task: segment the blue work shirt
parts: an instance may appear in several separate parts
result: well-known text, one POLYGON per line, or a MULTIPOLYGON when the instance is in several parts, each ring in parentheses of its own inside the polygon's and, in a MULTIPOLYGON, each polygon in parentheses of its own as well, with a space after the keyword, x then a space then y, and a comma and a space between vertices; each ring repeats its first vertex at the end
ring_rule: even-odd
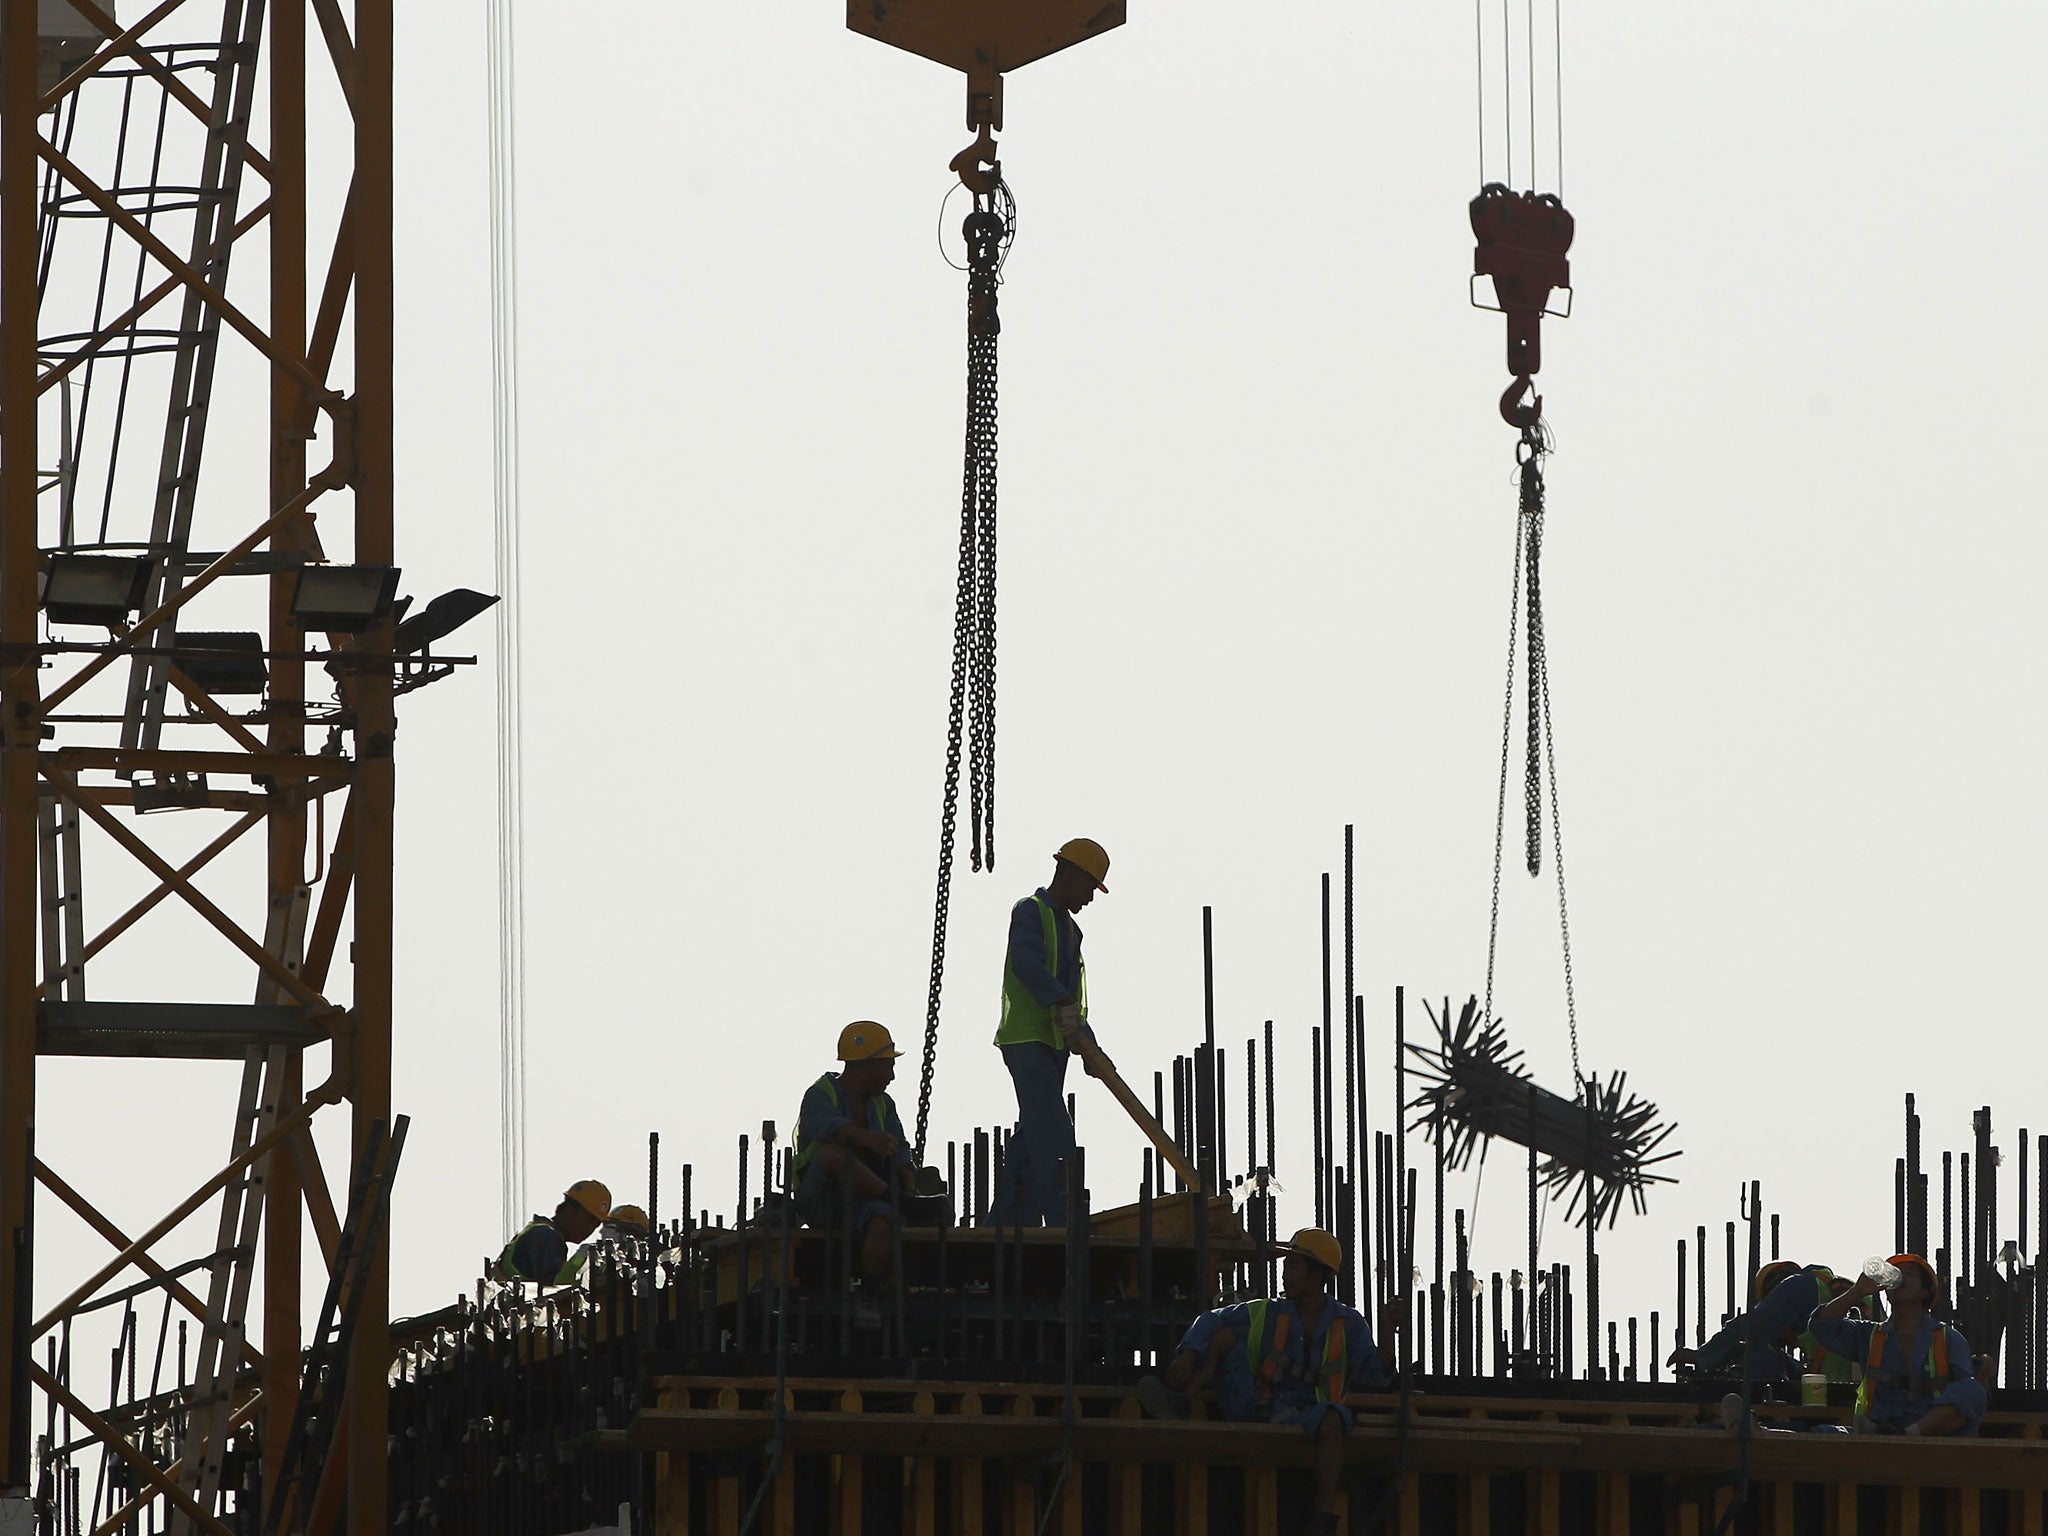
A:
POLYGON ((1824 1347, 1867 1366, 1873 1331, 1882 1330, 1886 1341, 1867 1416, 1881 1429, 1899 1432, 1938 1406, 1954 1406, 1965 1419, 1964 1433, 1975 1433, 1988 1401, 1983 1385, 1975 1379, 1969 1344, 1958 1331, 1930 1316, 1923 1316, 1909 1350, 1905 1350, 1891 1320, 1881 1323, 1842 1318, 1815 1317, 1809 1330, 1824 1347), (1936 1328, 1946 1328, 1946 1355, 1950 1378, 1945 1384, 1929 1380, 1927 1366, 1936 1328))
MULTIPOLYGON (((839 1102, 835 1105, 822 1080, 814 1082, 804 1096, 800 1110, 798 1135, 806 1145, 829 1143, 839 1128, 853 1123, 850 1117, 851 1097, 843 1083, 843 1073, 827 1074, 837 1088, 839 1102)), ((880 1128, 895 1138, 899 1145, 889 1162, 896 1167, 911 1167, 912 1153, 892 1101, 883 1095, 885 1107, 880 1128)), ((815 1187, 820 1172, 814 1159, 805 1169, 803 1184, 805 1188, 815 1187)), ((863 1106, 864 1128, 874 1129, 872 1110, 863 1106)), ((875 1155, 858 1148, 856 1154, 873 1161, 875 1155)))
MULTIPOLYGON (((1312 1336, 1303 1326, 1294 1302, 1279 1297, 1268 1302, 1265 1324, 1268 1349, 1283 1313, 1293 1318, 1282 1354, 1282 1363, 1274 1378, 1266 1414, 1272 1421, 1297 1423, 1313 1435, 1326 1408, 1339 1412, 1348 1430, 1353 1415, 1343 1406, 1319 1403, 1316 1386, 1328 1334, 1335 1319, 1343 1319, 1347 1390, 1383 1390, 1392 1382, 1381 1362, 1369 1323, 1357 1310, 1332 1297, 1326 1299, 1312 1336)), ((1243 1422, 1259 1416, 1257 1368, 1248 1355, 1251 1321, 1248 1304, 1241 1303, 1209 1311, 1193 1320, 1179 1347, 1201 1354, 1219 1329, 1229 1328, 1237 1340, 1218 1366, 1215 1382, 1224 1417, 1243 1422)))
POLYGON ((1078 997, 1080 985, 1082 933, 1072 916, 1052 901, 1043 887, 1032 896, 1019 900, 1013 908, 1008 943, 1008 964, 1033 999, 1046 1008, 1078 997), (1056 973, 1048 965, 1039 900, 1052 909, 1060 963, 1056 973))
POLYGON ((548 1218, 535 1215, 509 1248, 509 1266, 517 1278, 541 1282, 556 1283, 568 1259, 570 1250, 567 1240, 548 1218))
POLYGON ((1738 1315, 1697 1350, 1694 1364, 1700 1373, 1714 1373, 1739 1362, 1747 1339, 1751 1379, 1763 1382, 1796 1382, 1802 1373, 1801 1363, 1777 1342, 1788 1332, 1794 1336, 1807 1331, 1807 1322, 1822 1303, 1819 1278, 1811 1269, 1803 1269, 1778 1283, 1751 1312, 1738 1315))

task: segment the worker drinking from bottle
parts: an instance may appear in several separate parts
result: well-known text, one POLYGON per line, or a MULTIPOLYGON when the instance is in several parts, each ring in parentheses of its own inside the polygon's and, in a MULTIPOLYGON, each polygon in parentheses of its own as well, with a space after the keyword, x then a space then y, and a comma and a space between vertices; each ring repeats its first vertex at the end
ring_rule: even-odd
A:
POLYGON ((1882 1266, 1870 1265, 1849 1292, 1858 1299, 1885 1290, 1892 1315, 1881 1323, 1820 1315, 1813 1318, 1809 1331, 1825 1347, 1863 1363, 1865 1376, 1858 1393, 1856 1427, 1859 1432, 1929 1436, 1975 1435, 1988 1402, 1983 1384, 1975 1379, 1969 1345, 1960 1333, 1942 1321, 1939 1277, 1922 1257, 1899 1253, 1882 1266))
POLYGON ((1099 843, 1076 837, 1058 849, 1052 881, 1016 903, 1012 911, 1003 984, 1001 1022, 994 1038, 1014 1083, 1019 1117, 1004 1152, 1002 1175, 992 1201, 991 1219, 1012 1226, 1066 1226, 1064 1165, 1076 1142, 1064 1091, 1071 1037, 1088 1029, 1082 934, 1073 917, 1103 892, 1110 859, 1099 843))

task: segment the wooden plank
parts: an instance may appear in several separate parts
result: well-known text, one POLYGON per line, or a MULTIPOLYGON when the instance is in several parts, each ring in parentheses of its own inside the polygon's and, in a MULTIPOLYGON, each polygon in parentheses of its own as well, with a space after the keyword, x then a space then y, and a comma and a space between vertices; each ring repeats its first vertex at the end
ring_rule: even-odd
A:
MULTIPOLYGON (((830 1481, 831 1530, 834 1536, 860 1536, 862 1520, 863 1464, 859 1450, 833 1455, 830 1464, 830 1481)), ((862 1394, 857 1390, 847 1390, 837 1399, 837 1413, 857 1418, 861 1416, 862 1394)))
POLYGON ((1896 1486, 1887 1490, 1886 1503, 1886 1524, 1887 1536, 1920 1536, 1921 1528, 1920 1489, 1909 1486, 1896 1486))
MULTIPOLYGON (((1278 1469, 1267 1464, 1249 1468, 1246 1481, 1247 1521, 1252 1536, 1279 1536, 1278 1509, 1278 1469)), ((1134 1466, 1127 1471, 1134 1479, 1140 1475, 1134 1466)), ((1135 1523, 1118 1529, 1138 1529, 1135 1523)))
MULTIPOLYGON (((928 1455, 907 1458, 905 1464, 905 1489, 908 1527, 913 1536, 935 1536, 937 1522, 936 1459, 928 1455)), ((920 1391, 913 1399, 911 1412, 916 1415, 930 1417, 936 1413, 936 1401, 931 1391, 920 1391)))
MULTIPOLYGON (((796 1536, 796 1491, 795 1456, 785 1446, 778 1469, 768 1512, 769 1527, 773 1536, 796 1536)), ((794 1392, 786 1392, 784 1396, 785 1412, 793 1407, 794 1392)))
POLYGON ((1979 1490, 1953 1488, 1948 1491, 1948 1507, 1945 1528, 1952 1536, 1980 1536, 1981 1496, 1979 1490))
MULTIPOLYGON (((983 1462, 978 1455, 970 1455, 959 1460, 954 1466, 952 1480, 953 1508, 953 1530, 961 1536, 982 1536, 984 1528, 984 1491, 983 1462)), ((962 1419, 979 1420, 983 1412, 982 1398, 977 1392, 963 1393, 954 1406, 954 1413, 962 1419)))
POLYGON ((1457 1475, 1456 1483, 1457 1529, 1466 1536, 1490 1536, 1491 1478, 1489 1474, 1468 1472, 1457 1475))
MULTIPOLYGON (((1013 1459, 1004 1470, 1003 1536, 1036 1536, 1038 1511, 1035 1467, 1031 1463, 1013 1459)), ((1011 1417, 1018 1419, 1036 1418, 1034 1402, 1028 1394, 1019 1394, 1011 1399, 1008 1410, 1011 1417)))
MULTIPOLYGON (((709 1525, 713 1536, 738 1536, 742 1515, 740 1481, 735 1459, 728 1455, 721 1462, 713 1483, 709 1525)), ((727 1386, 716 1393, 717 1411, 730 1413, 738 1410, 739 1395, 736 1389, 727 1386)))
POLYGON ((1769 1526, 1772 1536, 1797 1536, 1794 1511, 1796 1484, 1788 1481, 1776 1480, 1760 1488, 1766 1501, 1769 1526))
MULTIPOLYGON (((1142 1529, 1143 1507, 1143 1474, 1140 1466, 1132 1461, 1110 1466, 1111 1492, 1111 1525, 1113 1530, 1135 1532, 1142 1529)), ((1143 1410, 1136 1398, 1127 1396, 1116 1406, 1115 1417, 1126 1422, 1143 1421, 1143 1410)), ((1254 1515, 1254 1530, 1258 1536, 1277 1536, 1277 1531, 1258 1526, 1254 1515)), ((1268 1477, 1277 1476, 1267 1468, 1268 1477)))

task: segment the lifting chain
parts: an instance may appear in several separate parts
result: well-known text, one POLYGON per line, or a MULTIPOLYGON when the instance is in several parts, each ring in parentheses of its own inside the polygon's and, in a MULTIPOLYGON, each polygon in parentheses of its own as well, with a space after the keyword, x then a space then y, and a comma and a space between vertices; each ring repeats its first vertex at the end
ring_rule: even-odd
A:
POLYGON ((984 192, 963 173, 975 202, 962 227, 968 254, 967 400, 953 650, 950 683, 945 772, 926 1022, 915 1136, 915 1153, 922 1163, 926 1146, 943 984, 962 758, 967 760, 971 868, 994 870, 998 446, 998 293, 1001 269, 1014 235, 1014 203, 996 165, 984 192))
POLYGON ((1525 867, 1532 878, 1540 873, 1545 780, 1549 785, 1549 818, 1557 887, 1567 1014, 1575 1085, 1584 1083, 1579 1054, 1574 981, 1549 687, 1541 578, 1546 493, 1541 462, 1550 449, 1546 426, 1534 411, 1522 425, 1517 451, 1520 491, 1509 623, 1508 653, 1487 960, 1485 1018, 1490 1020, 1500 911, 1500 882, 1504 848, 1505 804, 1510 762, 1518 635, 1527 622, 1524 755, 1525 867))

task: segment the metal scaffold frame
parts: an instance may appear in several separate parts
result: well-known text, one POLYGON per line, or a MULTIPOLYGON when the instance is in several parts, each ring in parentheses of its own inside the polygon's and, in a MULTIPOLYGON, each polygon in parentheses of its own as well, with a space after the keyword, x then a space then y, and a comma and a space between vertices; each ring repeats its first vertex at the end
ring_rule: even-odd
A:
MULTIPOLYGON (((268 1487, 276 1487, 302 1388, 302 1235, 308 1219, 330 1266, 354 1207, 336 1212, 308 1124, 322 1106, 349 1104, 353 1168, 344 1192, 380 1186, 391 1089, 395 621, 389 612, 360 634, 328 637, 340 699, 321 749, 308 751, 307 639, 290 606, 297 568, 326 558, 314 514, 334 518, 356 564, 393 565, 392 0, 269 0, 261 67, 267 87, 268 146, 220 135, 219 100, 209 106, 150 50, 168 25, 219 19, 221 0, 158 0, 123 25, 93 0, 69 0, 99 35, 54 84, 39 78, 39 0, 0 0, 0 1171, 0 1494, 32 1494, 33 1384, 105 1453, 124 1462, 138 1498, 166 1499, 176 1530, 218 1532, 219 1459, 227 1428, 253 1416, 268 1487), (159 305, 196 315, 267 368, 268 504, 217 557, 150 554, 158 563, 140 616, 95 645, 53 643, 38 627, 46 549, 38 536, 42 401, 96 354, 140 353, 142 330, 159 305), (230 1163, 190 1181, 194 1194, 134 1238, 35 1154, 34 1127, 67 1112, 37 1094, 38 1052, 242 1059, 246 1073, 230 1163), (206 1323, 203 1346, 221 1358, 222 1401, 194 1406, 190 1423, 214 1425, 176 1465, 163 1464, 37 1362, 38 1341, 132 1268, 206 1323), (54 131, 67 101, 111 69, 151 81, 208 128, 217 171, 209 260, 178 254, 120 192, 97 183, 54 131), (149 923, 158 909, 195 913, 251 966, 254 1004, 84 1003, 83 960, 149 923), (94 208, 129 256, 147 259, 154 286, 92 332, 65 334, 62 354, 39 343, 45 217, 55 197, 94 208), (234 574, 267 586, 267 702, 258 715, 236 715, 179 661, 173 638, 196 598, 234 574), (61 966, 46 975, 38 921, 75 923, 76 839, 83 830, 130 858, 153 888, 81 950, 68 931, 61 966), (36 1298, 34 1238, 38 1183, 109 1241, 111 1257, 60 1299, 36 1298), (64 707, 120 664, 178 692, 206 747, 160 745, 146 689, 132 690, 119 744, 104 740, 109 720, 64 707), (238 1275, 216 1254, 210 1283, 188 1291, 152 1249, 185 1217, 218 1197, 223 1235, 245 1253, 238 1275), (309 239, 309 126, 308 85, 340 93, 347 144, 323 145, 318 160, 339 216, 317 272, 309 239), (260 821, 268 837, 262 890, 215 904, 194 877, 260 821), (50 801, 69 827, 64 895, 39 891, 39 834, 50 801), (167 834, 197 814, 225 827, 196 857, 167 834), (180 786, 183 816, 130 818, 164 784, 180 786), (260 1261, 264 1300, 257 1343, 239 1314, 260 1261), (304 1050, 331 1041, 332 1076, 308 1090, 304 1050), (261 242, 236 271, 254 303, 226 278, 228 248, 255 232, 261 242), (308 442, 332 444, 332 462, 310 472, 308 442), (243 171, 256 173, 240 208, 217 188, 239 188, 243 171)), ((386 1522, 388 1239, 376 1221, 351 1264, 349 1378, 380 1389, 348 1392, 324 1478, 276 1529, 381 1532, 386 1522)), ((261 0, 234 0, 233 17, 263 16, 261 0)), ((197 476, 196 443, 179 476, 197 476)))

